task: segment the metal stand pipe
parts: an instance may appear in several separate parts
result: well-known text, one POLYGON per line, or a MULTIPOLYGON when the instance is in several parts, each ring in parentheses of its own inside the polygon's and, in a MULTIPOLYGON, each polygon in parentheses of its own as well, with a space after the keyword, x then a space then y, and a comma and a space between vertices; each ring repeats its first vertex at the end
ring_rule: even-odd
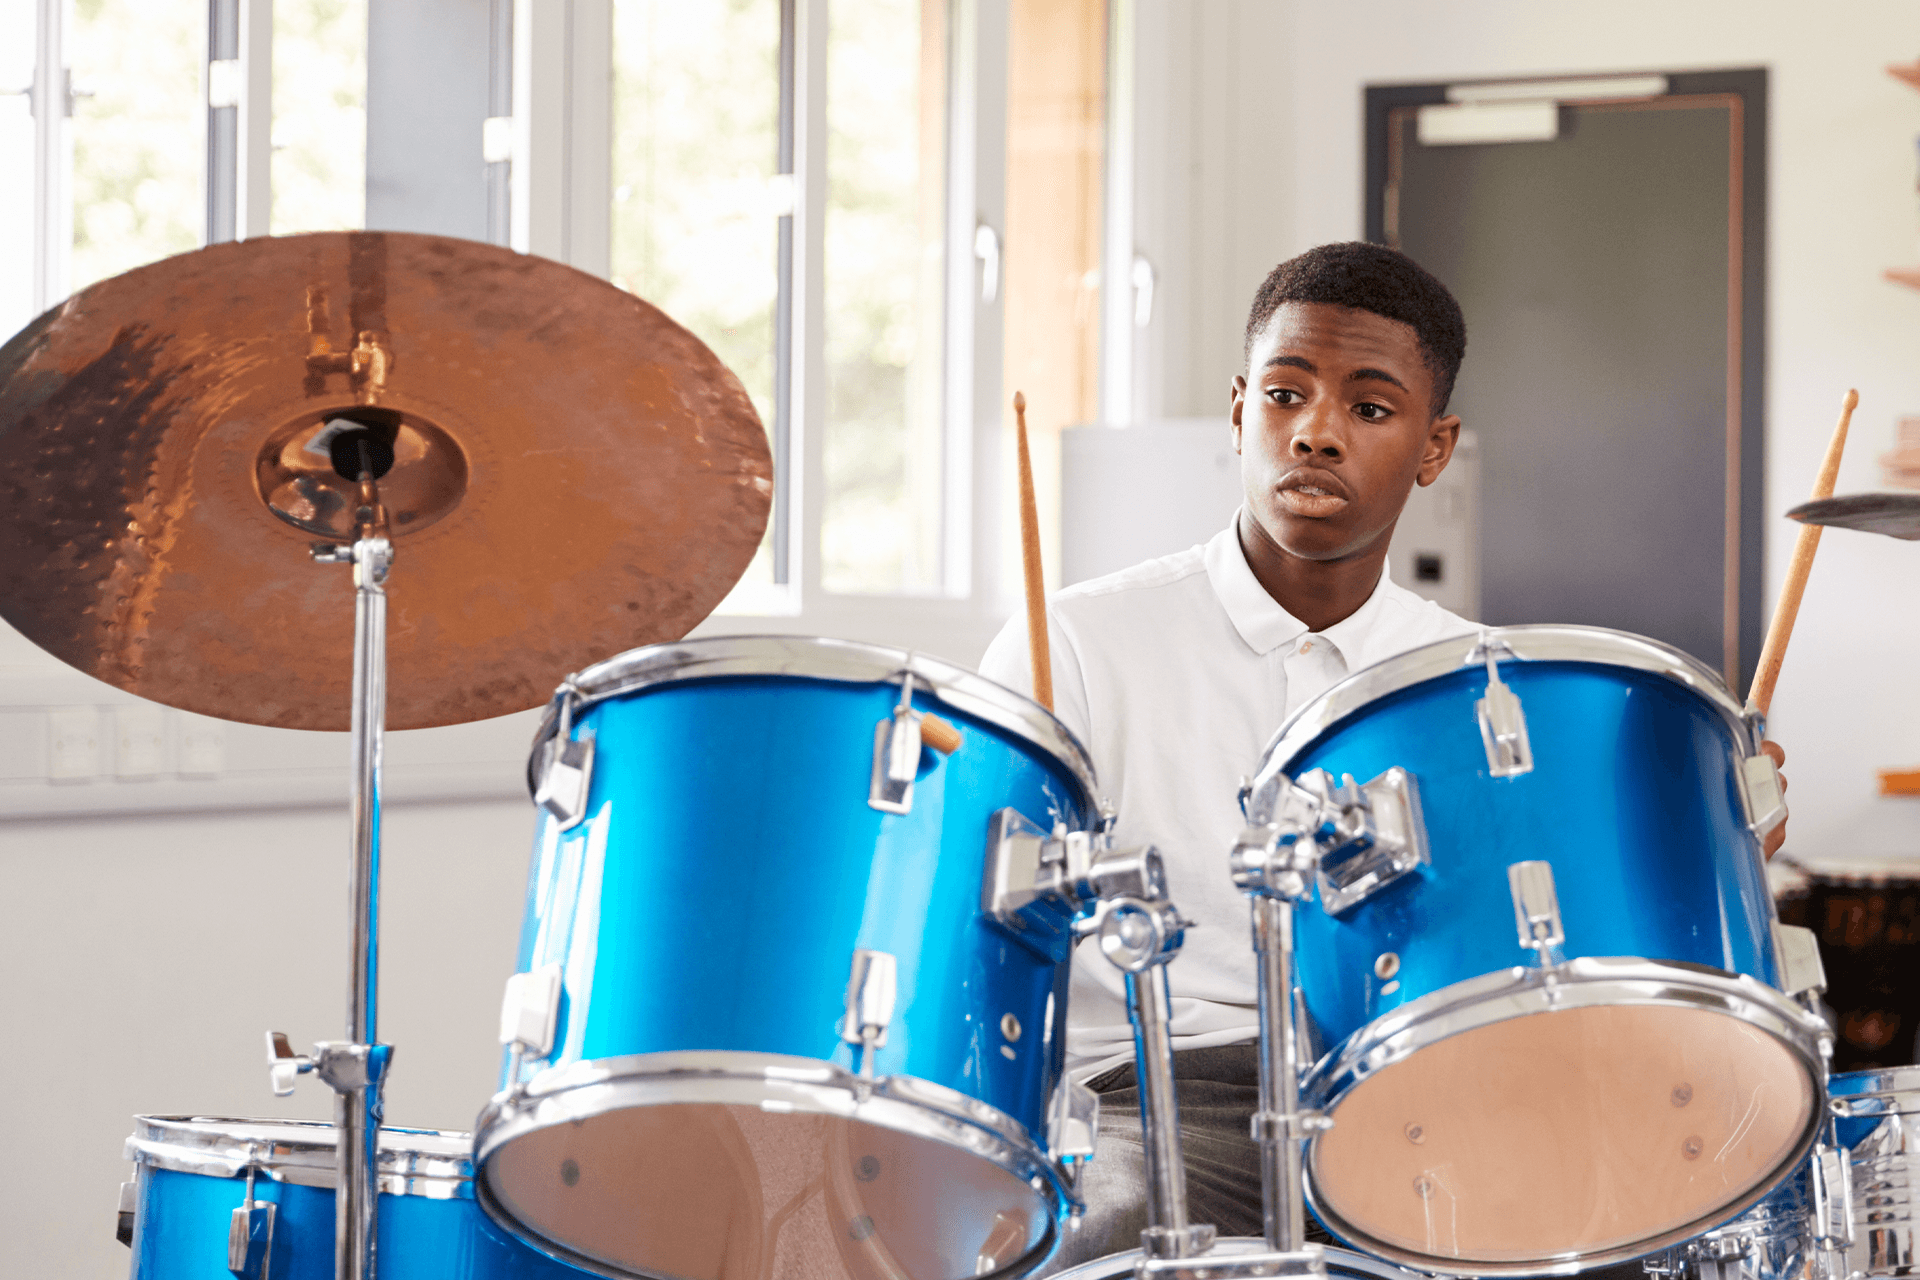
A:
POLYGON ((1143 1247, 1155 1256, 1187 1256, 1181 1244, 1189 1235, 1187 1192, 1172 1060, 1170 995, 1166 966, 1157 964, 1141 972, 1128 972, 1125 978, 1130 1017, 1134 1029, 1136 1073, 1140 1103, 1147 1192, 1146 1203, 1149 1226, 1143 1247))
MULTIPOLYGON (((381 790, 386 692, 386 579, 393 551, 388 538, 364 527, 351 549, 356 596, 352 721, 350 912, 351 942, 347 1035, 349 1045, 375 1047, 377 1036, 381 790)), ((374 1271, 377 1195, 377 1142, 382 1113, 382 1055, 373 1058, 362 1085, 337 1089, 335 1110, 338 1144, 335 1251, 338 1280, 371 1280, 374 1271)))
POLYGON ((1260 1111, 1253 1122, 1261 1150, 1265 1238, 1271 1252, 1292 1253, 1305 1244, 1304 1193, 1298 1088, 1301 1056, 1293 1006, 1293 902, 1284 898, 1256 895, 1251 900, 1253 942, 1257 958, 1257 995, 1260 1026, 1259 1057, 1260 1111))

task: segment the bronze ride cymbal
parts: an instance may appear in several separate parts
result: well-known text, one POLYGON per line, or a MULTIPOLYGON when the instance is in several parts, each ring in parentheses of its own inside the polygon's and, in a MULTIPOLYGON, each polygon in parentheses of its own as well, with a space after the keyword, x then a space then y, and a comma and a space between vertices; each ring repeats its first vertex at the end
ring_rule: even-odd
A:
POLYGON ((1836 496, 1804 503, 1786 512, 1789 517, 1807 524, 1838 527, 1883 534, 1906 540, 1920 540, 1920 492, 1874 492, 1836 496))
POLYGON ((352 541, 356 486, 334 469, 341 443, 368 442, 388 517, 395 548, 389 587, 389 728, 463 723, 540 705, 565 673, 634 646, 680 638, 714 608, 746 568, 766 528, 772 467, 764 432, 743 387, 706 346, 654 306, 555 261, 464 240, 398 233, 329 233, 224 244, 165 260, 92 286, 39 318, 0 350, 0 616, 76 668, 142 697, 222 719, 318 731, 349 728, 353 629, 351 568, 313 563, 312 543, 352 541))

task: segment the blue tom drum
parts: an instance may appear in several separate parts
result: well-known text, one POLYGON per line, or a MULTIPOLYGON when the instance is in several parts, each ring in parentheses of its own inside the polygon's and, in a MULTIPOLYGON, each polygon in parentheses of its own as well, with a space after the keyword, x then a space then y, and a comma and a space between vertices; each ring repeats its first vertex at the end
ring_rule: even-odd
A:
POLYGON ((1008 807, 1042 830, 1089 831, 1098 821, 1090 763, 1075 739, 1039 706, 966 670, 907 653, 827 639, 716 638, 636 650, 578 674, 560 689, 530 768, 542 805, 517 974, 509 983, 502 1038, 510 1043, 502 1091, 476 1125, 477 1186, 489 1213, 553 1255, 606 1274, 726 1280, 805 1274, 879 1280, 950 1280, 1023 1271, 1050 1252, 1071 1186, 1048 1136, 1054 1105, 1073 1096, 1062 1080, 1067 989, 1064 939, 1024 941, 983 912, 990 825, 1008 807), (958 726, 958 749, 933 750, 926 712, 958 726))
POLYGON ((1251 821, 1267 822, 1292 783, 1353 797, 1363 781, 1402 769, 1412 779, 1404 805, 1426 842, 1400 860, 1320 872, 1315 906, 1297 913, 1297 986, 1326 1053, 1305 1079, 1305 1097, 1334 1121, 1308 1145, 1307 1171, 1313 1208, 1337 1235, 1373 1253, 1424 1270, 1473 1275, 1573 1272, 1646 1254, 1694 1236, 1750 1206, 1800 1162, 1815 1139, 1824 1104, 1824 1024, 1790 994, 1812 983, 1788 963, 1808 937, 1783 950, 1756 833, 1780 818, 1777 776, 1759 751, 1759 733, 1713 671, 1673 648, 1621 632, 1570 626, 1508 628, 1428 646, 1357 673, 1299 711, 1271 742, 1246 804, 1251 821))

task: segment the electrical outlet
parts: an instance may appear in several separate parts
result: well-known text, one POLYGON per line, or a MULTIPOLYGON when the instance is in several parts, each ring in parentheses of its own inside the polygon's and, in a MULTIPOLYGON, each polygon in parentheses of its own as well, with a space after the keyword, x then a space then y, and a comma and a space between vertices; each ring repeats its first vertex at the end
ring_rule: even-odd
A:
POLYGON ((225 758, 224 724, 216 720, 196 715, 182 715, 180 728, 178 774, 184 778, 209 779, 217 778, 224 772, 225 758))
POLYGON ((73 783, 90 781, 100 776, 100 718, 96 708, 87 707, 53 710, 48 715, 48 780, 58 783, 73 783))
POLYGON ((156 778, 164 771, 165 723, 163 710, 156 705, 118 706, 113 711, 115 738, 114 773, 117 778, 126 780, 156 778))

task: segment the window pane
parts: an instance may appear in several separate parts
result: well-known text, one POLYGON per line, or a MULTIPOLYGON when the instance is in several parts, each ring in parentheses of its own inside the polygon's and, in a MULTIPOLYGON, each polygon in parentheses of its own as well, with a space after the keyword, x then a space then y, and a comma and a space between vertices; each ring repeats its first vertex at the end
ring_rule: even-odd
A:
POLYGON ((0 343, 4 341, 33 317, 34 185, 33 121, 29 94, 8 92, 31 84, 34 70, 35 12, 31 0, 0 0, 0 173, 11 177, 0 185, 0 343))
POLYGON ((828 174, 824 274, 827 387, 822 574, 827 589, 846 592, 937 591, 942 584, 942 305, 946 93, 944 0, 833 0, 828 38, 828 174))
MULTIPOLYGON (((1095 422, 1098 414, 1100 292, 1107 0, 1014 0, 1011 10, 1007 171, 1007 262, 1004 366, 1008 399, 1016 388, 1025 394, 1047 582, 1060 586, 1060 431, 1066 427, 1095 422)), ((1007 520, 1002 559, 1002 581, 1018 585, 1020 574, 1017 524, 1007 520)), ((1013 432, 1006 431, 1005 492, 1013 492, 1013 432)))
POLYGON ((205 147, 201 87, 206 12, 204 4, 142 0, 73 0, 67 48, 74 87, 79 96, 73 113, 73 233, 70 288, 76 292, 99 280, 200 245, 204 210, 201 176, 205 147))
POLYGON ((365 223, 366 84, 367 0, 274 0, 271 230, 274 234, 363 228, 365 223))
MULTIPOLYGON (((614 15, 612 279, 615 283, 659 307, 705 342, 742 381, 765 425, 774 423, 774 356, 779 224, 792 205, 791 180, 778 177, 780 0, 615 0, 614 15)), ((742 585, 773 582, 770 530, 742 585)))

